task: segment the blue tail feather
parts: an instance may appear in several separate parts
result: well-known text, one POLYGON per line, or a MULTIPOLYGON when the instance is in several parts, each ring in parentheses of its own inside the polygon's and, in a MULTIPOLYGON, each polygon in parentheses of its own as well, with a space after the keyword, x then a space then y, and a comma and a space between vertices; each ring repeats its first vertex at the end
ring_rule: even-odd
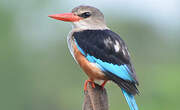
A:
POLYGON ((130 110, 138 110, 138 107, 136 103, 135 99, 133 95, 126 92, 126 91, 122 89, 123 95, 124 95, 127 102, 129 106, 130 110))

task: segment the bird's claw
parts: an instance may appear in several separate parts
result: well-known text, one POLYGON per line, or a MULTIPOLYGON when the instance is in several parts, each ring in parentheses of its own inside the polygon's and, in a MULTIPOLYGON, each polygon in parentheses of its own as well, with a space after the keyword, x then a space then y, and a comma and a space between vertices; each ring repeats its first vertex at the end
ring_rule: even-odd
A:
POLYGON ((104 89, 104 87, 108 80, 105 80, 101 85, 102 89, 104 89))
POLYGON ((86 80, 84 86, 84 91, 87 91, 87 86, 88 82, 90 82, 92 87, 92 88, 96 88, 95 87, 94 81, 90 80, 86 80))

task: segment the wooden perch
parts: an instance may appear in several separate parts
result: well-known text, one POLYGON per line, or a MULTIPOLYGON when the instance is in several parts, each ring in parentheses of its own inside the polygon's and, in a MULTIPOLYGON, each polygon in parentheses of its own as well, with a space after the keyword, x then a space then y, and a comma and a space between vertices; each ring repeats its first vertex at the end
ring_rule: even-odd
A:
POLYGON ((107 93, 105 87, 103 90, 102 87, 95 83, 95 88, 92 88, 91 83, 88 83, 87 87, 87 91, 85 91, 85 95, 84 99, 83 108, 82 110, 108 110, 108 102, 107 93))

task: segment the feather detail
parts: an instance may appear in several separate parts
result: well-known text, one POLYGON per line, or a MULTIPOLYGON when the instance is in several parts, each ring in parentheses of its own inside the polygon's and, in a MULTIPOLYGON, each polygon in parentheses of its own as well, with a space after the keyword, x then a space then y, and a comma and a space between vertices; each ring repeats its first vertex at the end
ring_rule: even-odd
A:
POLYGON ((135 85, 135 81, 134 80, 129 73, 128 67, 124 64, 125 65, 119 65, 121 66, 113 64, 112 63, 104 62, 102 60, 95 58, 95 57, 88 54, 83 51, 79 46, 75 40, 75 44, 80 52, 81 52, 88 61, 96 65, 96 67, 100 69, 100 70, 104 72, 104 73, 108 79, 114 81, 119 87, 124 89, 130 93, 134 95, 137 93, 138 93, 138 91, 135 85))
POLYGON ((130 110, 138 110, 138 107, 136 103, 135 99, 133 95, 128 93, 124 90, 122 89, 123 94, 129 106, 130 110))

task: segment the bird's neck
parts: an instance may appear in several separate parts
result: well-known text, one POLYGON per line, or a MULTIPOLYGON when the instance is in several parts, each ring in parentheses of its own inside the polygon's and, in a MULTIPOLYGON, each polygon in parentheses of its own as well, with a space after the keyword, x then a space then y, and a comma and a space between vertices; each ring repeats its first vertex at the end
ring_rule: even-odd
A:
POLYGON ((101 30, 110 29, 105 25, 107 24, 97 24, 99 23, 95 24, 88 24, 85 22, 74 22, 72 26, 73 29, 72 30, 82 31, 83 30, 101 30))

